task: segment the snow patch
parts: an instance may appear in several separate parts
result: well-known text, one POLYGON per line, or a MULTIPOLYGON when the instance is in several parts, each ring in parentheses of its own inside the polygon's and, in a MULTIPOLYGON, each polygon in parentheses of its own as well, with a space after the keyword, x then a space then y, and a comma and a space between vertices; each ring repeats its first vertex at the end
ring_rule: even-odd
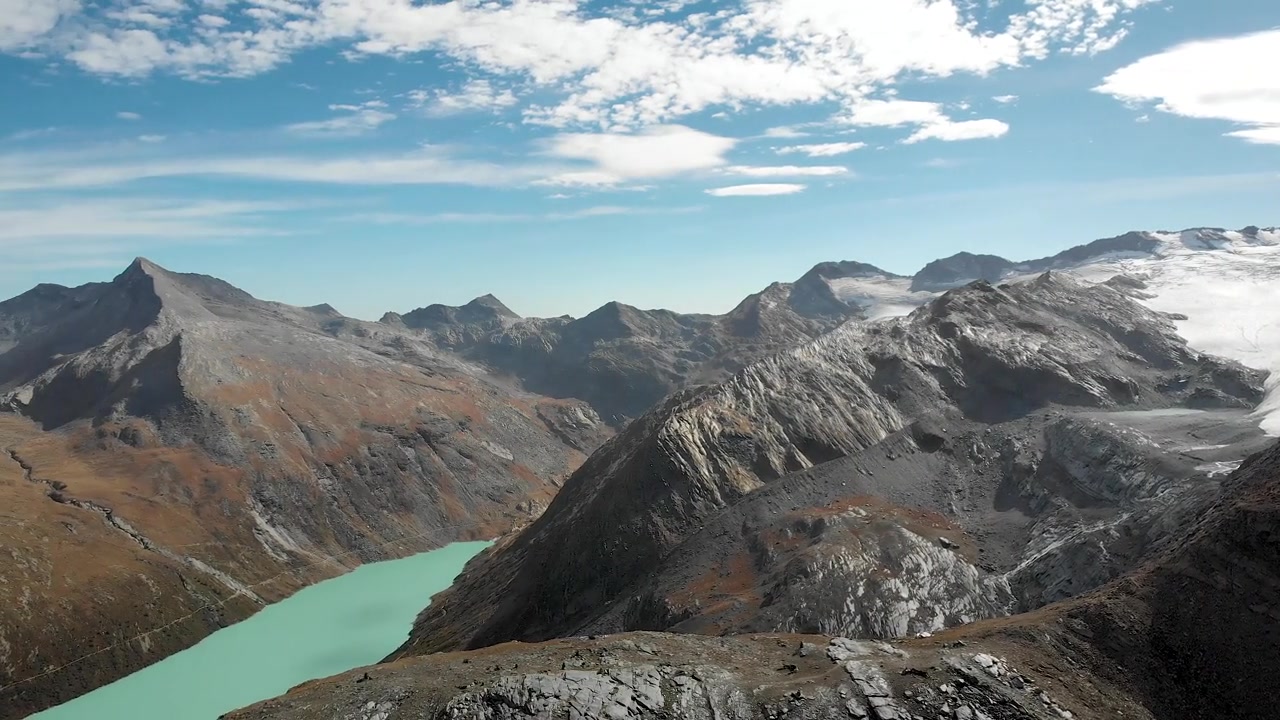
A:
POLYGON ((877 320, 905 315, 935 297, 934 293, 910 290, 911 279, 880 276, 836 278, 827 280, 827 284, 838 299, 847 304, 862 309, 868 320, 877 320))

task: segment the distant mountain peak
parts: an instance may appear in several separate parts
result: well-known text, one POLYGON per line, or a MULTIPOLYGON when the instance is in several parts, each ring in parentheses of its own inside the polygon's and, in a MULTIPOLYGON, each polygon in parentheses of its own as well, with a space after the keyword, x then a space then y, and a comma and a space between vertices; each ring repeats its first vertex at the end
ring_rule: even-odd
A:
POLYGON ((829 280, 843 278, 872 277, 887 277, 892 278, 903 277, 884 270, 874 265, 857 261, 830 261, 820 263, 811 268, 798 282, 803 282, 806 278, 813 277, 829 280))
POLYGON ((402 315, 395 313, 385 313, 380 322, 393 324, 399 322, 410 328, 419 329, 432 329, 444 327, 471 325, 475 326, 490 325, 521 318, 492 294, 487 294, 476 298, 461 306, 451 306, 438 303, 415 309, 402 315))
POLYGON ((487 308, 494 311, 500 316, 515 319, 520 319, 519 315, 513 311, 495 296, 492 294, 486 294, 473 299, 463 307, 478 308, 487 308))
POLYGON ((951 256, 930 262, 913 277, 910 289, 914 291, 935 291, 969 283, 976 280, 997 281, 1016 264, 1000 256, 973 253, 962 251, 951 256))
POLYGON ((319 315, 333 317, 339 317, 342 315, 338 310, 328 303, 321 303, 321 304, 305 307, 303 309, 309 312, 319 315))

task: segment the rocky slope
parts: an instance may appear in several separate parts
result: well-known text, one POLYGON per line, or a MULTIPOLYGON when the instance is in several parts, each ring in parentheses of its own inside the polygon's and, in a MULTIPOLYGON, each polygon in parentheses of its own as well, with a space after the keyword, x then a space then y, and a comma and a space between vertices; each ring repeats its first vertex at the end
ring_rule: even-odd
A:
POLYGON ((1003 258, 962 253, 932 262, 912 278, 849 278, 833 281, 830 287, 843 302, 862 305, 868 317, 882 317, 905 313, 936 296, 940 292, 979 279, 997 283, 1027 279, 1045 271, 1066 272, 1083 281, 1112 283, 1150 307, 1174 315, 1179 332, 1193 347, 1272 372, 1267 398, 1257 411, 1260 422, 1270 434, 1280 436, 1280 229, 1251 226, 1239 229, 1193 228, 1180 231, 1133 232, 1090 242, 1041 259, 1015 262, 1003 258))
POLYGON ((538 522, 481 556, 454 586, 424 611, 403 653, 477 647, 511 639, 538 640, 596 629, 792 630, 893 635, 938 628, 1081 592, 1129 569, 1162 539, 1169 498, 1187 496, 1186 505, 1196 507, 1193 478, 1205 478, 1191 458, 1135 431, 1088 416, 1100 410, 1184 407, 1250 409, 1262 396, 1260 373, 1189 350, 1166 317, 1146 309, 1118 290, 1047 274, 1029 282, 997 287, 981 282, 947 293, 908 317, 871 324, 850 323, 812 343, 753 364, 723 384, 677 394, 603 446, 576 472, 538 522), (1144 535, 1108 561, 1097 562, 1098 538, 1110 533, 1144 535), (1093 462, 1075 456, 1076 449, 1106 448, 1093 462), (875 507, 880 500, 912 510, 891 513, 875 507), (1144 469, 1145 475, 1118 471, 1107 463, 1144 469))
MULTIPOLYGON (((748 298, 726 315, 685 315, 662 310, 648 311, 613 302, 582 318, 520 318, 490 294, 458 308, 434 304, 402 315, 387 313, 381 322, 392 328, 412 330, 430 344, 509 377, 530 391, 555 397, 585 399, 608 422, 618 428, 676 390, 701 383, 721 381, 754 360, 814 338, 852 318, 875 320, 906 314, 945 291, 978 280, 997 282, 1028 278, 1046 271, 1064 271, 1094 283, 1124 274, 1155 308, 1193 316, 1179 327, 1197 345, 1239 361, 1272 368, 1257 356, 1257 335, 1273 321, 1251 322, 1247 316, 1228 318, 1240 331, 1229 336, 1212 337, 1198 328, 1215 320, 1192 300, 1164 289, 1199 271, 1205 286, 1220 284, 1212 267, 1224 260, 1244 261, 1244 267, 1224 268, 1233 276, 1258 270, 1249 263, 1251 250, 1280 249, 1280 230, 1249 227, 1236 231, 1201 227, 1179 232, 1132 232, 1087 243, 1044 258, 1022 261, 965 252, 931 262, 912 276, 897 275, 868 264, 850 261, 821 263, 793 283, 777 283, 748 298)), ((1280 267, 1275 258, 1265 258, 1273 277, 1280 267)), ((1244 308, 1248 304, 1221 297, 1230 308, 1244 308)))
POLYGON ((492 296, 481 297, 461 307, 433 305, 401 315, 389 313, 380 321, 389 326, 418 332, 431 344, 518 380, 527 390, 550 396, 586 400, 609 423, 620 427, 678 389, 693 384, 722 379, 750 361, 812 339, 851 318, 864 316, 861 306, 838 299, 830 282, 852 278, 899 278, 872 266, 858 263, 822 263, 794 283, 777 283, 747 298, 725 315, 690 315, 661 310, 643 310, 613 301, 582 318, 520 318, 492 296))
POLYGON ((326 328, 336 323, 359 329, 329 307, 297 308, 260 301, 212 277, 172 273, 140 259, 113 281, 74 289, 43 287, 0 306, 0 322, 13 346, 0 355, 0 538, 7 561, 0 570, 0 715, 8 716, 64 700, 174 652, 310 582, 341 572, 359 562, 403 555, 456 540, 493 537, 536 516, 563 480, 609 432, 583 403, 539 397, 500 385, 410 336, 367 322, 376 331, 337 340, 326 328))
POLYGON ((962 626, 932 637, 887 643, 814 636, 773 634, 726 637, 648 633, 560 639, 537 644, 511 643, 468 652, 416 656, 301 685, 286 695, 226 716, 230 720, 529 718, 836 718, 979 720, 1158 718, 1162 719, 1277 718, 1273 679, 1279 670, 1280 608, 1280 444, 1250 458, 1226 480, 1222 492, 1202 515, 1182 528, 1177 541, 1134 571, 1092 593, 1029 613, 962 626))
POLYGON ((430 655, 364 669, 300 686, 284 696, 225 716, 229 720, 403 720, 514 720, 520 718, 596 720, 615 719, 750 720, 858 718, 901 720, 924 717, 963 720, 1060 720, 1064 718, 1152 718, 1143 707, 1111 684, 1067 685, 1043 670, 1022 669, 990 654, 969 647, 902 646, 809 635, 757 635, 726 638, 638 633, 597 638, 573 638, 532 645, 510 644, 470 652, 430 655))

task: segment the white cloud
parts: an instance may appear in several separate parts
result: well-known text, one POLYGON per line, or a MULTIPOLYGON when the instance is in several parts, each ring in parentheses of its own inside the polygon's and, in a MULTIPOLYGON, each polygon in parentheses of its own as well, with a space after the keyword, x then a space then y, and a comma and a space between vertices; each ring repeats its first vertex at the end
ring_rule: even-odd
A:
POLYGON ((689 172, 716 168, 726 164, 724 155, 736 145, 736 140, 676 125, 654 127, 635 134, 607 133, 579 133, 561 134, 548 141, 543 153, 557 158, 591 162, 591 169, 568 171, 548 178, 544 183, 554 185, 613 185, 627 181, 663 178, 689 172))
POLYGON ((204 27, 213 28, 219 28, 224 27, 231 22, 224 17, 210 14, 202 14, 197 18, 197 22, 204 27))
POLYGON ((931 139, 946 141, 958 141, 997 138, 1004 136, 1009 131, 1009 126, 1002 121, 991 119, 980 119, 968 121, 951 121, 935 122, 924 126, 914 132, 902 142, 911 144, 931 139))
POLYGON ((367 213, 348 216, 341 219, 352 222, 386 224, 426 225, 445 223, 468 223, 472 222, 487 223, 564 221, 616 216, 686 214, 700 211, 704 208, 697 206, 671 207, 594 206, 575 210, 537 213, 467 213, 453 212, 422 214, 384 213, 367 213))
POLYGON ((127 111, 116 112, 116 117, 119 119, 129 121, 135 121, 140 120, 143 118, 139 113, 127 111))
POLYGON ((1145 57, 1112 73, 1094 90, 1133 105, 1153 104, 1158 111, 1190 118, 1230 121, 1246 127, 1226 134, 1254 143, 1280 144, 1280 74, 1274 69, 1280 57, 1280 28, 1251 34, 1185 43, 1145 57))
POLYGON ((891 98, 867 100, 854 104, 846 115, 840 116, 838 120, 855 126, 896 127, 913 124, 918 128, 902 142, 912 144, 931 139, 954 141, 1001 137, 1008 132, 1009 126, 1004 122, 993 119, 981 119, 956 122, 945 114, 940 103, 891 98))
POLYGON ((143 3, 139 5, 108 11, 106 17, 124 25, 139 25, 157 29, 164 29, 169 27, 175 20, 166 13, 174 12, 169 7, 157 7, 143 3))
POLYGON ((52 31, 63 18, 76 14, 80 9, 80 0, 0 0, 0 52, 20 50, 39 40, 52 31))
POLYGON ((722 169, 725 174, 740 175, 750 177, 789 177, 812 176, 835 176, 848 174, 848 168, 841 166, 732 166, 722 169))
POLYGON ((1227 133, 1228 136, 1243 139, 1251 143, 1260 144, 1273 144, 1280 145, 1280 125, 1259 127, 1227 133))
POLYGON ((776 148, 775 152, 781 155, 801 153, 812 157, 830 157, 849 153, 866 147, 866 143, 860 142, 837 142, 831 143, 796 145, 776 148))
POLYGON ((718 197, 774 196, 795 194, 804 191, 807 186, 802 184, 745 184, 705 190, 707 194, 718 197))
POLYGON ((762 136, 769 138, 791 139, 809 136, 809 133, 790 126, 781 126, 767 129, 762 136))
POLYGON ((1019 99, 1017 95, 1009 94, 1007 95, 999 95, 992 98, 995 102, 1003 104, 1010 104, 1015 102, 1019 99))
POLYGON ((452 93, 445 90, 416 90, 408 94, 411 102, 422 108, 429 117, 443 117, 471 112, 494 112, 513 107, 518 103, 518 99, 510 89, 496 89, 488 79, 475 79, 467 82, 459 91, 452 93))
MULTIPOLYGON (((179 0, 134 3, 130 6, 169 24, 155 27, 109 15, 114 8, 88 5, 85 21, 54 27, 60 14, 40 7, 51 0, 0 0, 27 9, 21 29, 4 33, 64 57, 89 72, 129 77, 165 71, 188 77, 255 75, 279 66, 301 51, 325 45, 351 56, 437 54, 444 62, 502 83, 532 86, 537 104, 524 108, 525 121, 555 126, 617 130, 667 122, 708 109, 738 109, 749 105, 857 104, 905 77, 939 78, 959 73, 983 74, 1057 52, 1088 53, 1107 49, 1122 37, 1132 10, 1155 0, 1026 0, 1022 12, 991 12, 965 0, 884 0, 872 4, 839 0, 744 0, 713 13, 697 12, 684 16, 647 12, 622 13, 573 0, 425 3, 402 0, 255 0, 245 3, 203 0, 202 11, 217 12, 231 24, 189 33, 194 14, 175 14, 179 0)), ((52 0, 70 9, 72 0, 52 0)))
POLYGON ((166 140, 168 136, 156 134, 146 134, 138 137, 138 140, 145 143, 159 143, 166 140))
POLYGON ((857 126, 886 127, 899 127, 905 125, 921 125, 942 122, 946 120, 939 103, 894 99, 887 100, 873 99, 858 102, 850 108, 848 114, 839 118, 844 122, 857 126))
POLYGON ((373 100, 358 105, 340 104, 330 105, 328 109, 342 114, 326 120, 304 122, 287 125, 286 130, 299 134, 317 136, 354 136, 368 133, 395 119, 396 115, 386 110, 386 103, 378 100, 373 100))

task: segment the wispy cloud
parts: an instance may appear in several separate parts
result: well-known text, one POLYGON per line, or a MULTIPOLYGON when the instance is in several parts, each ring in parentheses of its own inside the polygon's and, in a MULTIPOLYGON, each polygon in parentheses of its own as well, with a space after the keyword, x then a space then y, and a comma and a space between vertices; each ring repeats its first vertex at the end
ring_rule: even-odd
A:
POLYGON ((239 202, 136 197, 81 199, 58 198, 18 202, 11 200, 0 203, 0 265, 9 271, 16 268, 41 269, 120 267, 119 258, 135 255, 150 247, 175 244, 219 244, 240 238, 276 236, 286 234, 271 221, 274 215, 299 208, 296 204, 244 201, 239 202))
POLYGON ((418 214, 394 213, 365 213, 346 216, 339 219, 349 222, 385 224, 426 225, 448 223, 505 223, 567 221, 617 216, 688 214, 704 210, 702 206, 662 207, 594 206, 576 210, 534 213, 477 213, 453 212, 418 214))
POLYGON ((780 155, 795 154, 804 154, 810 157, 831 157, 850 153, 866 147, 866 142, 834 142, 833 143, 807 144, 787 146, 775 148, 775 152, 780 155))
POLYGON ((127 121, 137 121, 142 119, 142 115, 138 113, 129 111, 121 111, 116 113, 116 118, 127 121))
POLYGON ((802 192, 808 187, 803 184, 788 184, 779 183, 775 184, 750 184, 738 185, 709 189, 704 192, 715 197, 750 197, 767 196, 790 195, 802 192))
POLYGON ((356 185, 421 185, 518 186, 568 170, 565 164, 546 163, 502 164, 460 156, 453 148, 427 147, 404 153, 257 155, 248 154, 208 155, 187 155, 153 146, 148 153, 138 145, 124 148, 106 147, 77 151, 13 152, 0 155, 0 191, 43 191, 116 186, 148 179, 183 177, 240 177, 274 181, 356 185))
POLYGON ((14 142, 20 142, 48 136, 54 134, 59 131, 57 127, 49 126, 51 127, 38 128, 14 132, 3 139, 14 142))
POLYGON ((300 135, 345 137, 369 133, 397 118, 396 114, 388 111, 386 102, 378 100, 372 100, 358 105, 346 104, 334 104, 329 106, 330 110, 340 114, 335 117, 323 120, 295 123, 286 126, 286 130, 300 135))
POLYGON ((517 105, 518 99, 510 88, 497 89, 488 79, 475 79, 467 82, 460 90, 453 92, 441 89, 416 90, 409 93, 408 97, 412 104, 422 109, 428 117, 443 117, 474 112, 494 112, 504 110, 517 105))
POLYGON ((721 171, 726 174, 750 177, 799 177, 810 176, 821 177, 840 176, 849 174, 848 168, 843 166, 739 166, 728 166, 721 171))

